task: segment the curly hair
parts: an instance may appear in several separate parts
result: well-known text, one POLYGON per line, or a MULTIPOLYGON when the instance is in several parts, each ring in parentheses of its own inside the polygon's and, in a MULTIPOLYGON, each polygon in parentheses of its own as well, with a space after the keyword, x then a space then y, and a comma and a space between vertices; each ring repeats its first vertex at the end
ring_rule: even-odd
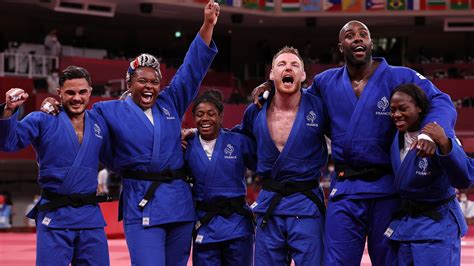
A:
POLYGON ((213 90, 208 90, 206 91, 195 99, 193 103, 192 113, 195 114, 196 109, 199 104, 203 102, 206 102, 214 104, 218 110, 218 114, 222 114, 224 108, 223 101, 223 95, 221 91, 220 90, 212 89, 213 90))

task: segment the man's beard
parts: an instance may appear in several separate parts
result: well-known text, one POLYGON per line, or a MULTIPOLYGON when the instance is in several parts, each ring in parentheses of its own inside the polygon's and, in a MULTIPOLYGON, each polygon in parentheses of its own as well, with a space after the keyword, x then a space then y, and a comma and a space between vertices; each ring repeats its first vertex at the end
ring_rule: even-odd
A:
POLYGON ((369 50, 366 50, 366 54, 364 58, 363 59, 359 59, 354 56, 352 50, 347 51, 349 52, 344 53, 344 58, 347 64, 357 67, 360 67, 369 63, 372 59, 371 52, 373 51, 369 50))

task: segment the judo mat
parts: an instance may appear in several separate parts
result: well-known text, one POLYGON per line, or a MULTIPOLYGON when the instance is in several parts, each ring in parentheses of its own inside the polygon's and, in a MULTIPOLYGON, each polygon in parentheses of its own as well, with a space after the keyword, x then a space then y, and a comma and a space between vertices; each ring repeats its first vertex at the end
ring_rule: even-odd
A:
MULTIPOLYGON (((33 233, 0 233, 0 266, 30 266, 35 265, 35 255, 36 235, 33 233)), ((130 261, 126 244, 125 239, 112 239, 108 240, 110 256, 110 266, 126 266, 130 265, 130 261)), ((461 262, 462 266, 474 265, 474 236, 468 236, 462 239, 461 262)), ((361 264, 363 266, 370 266, 371 264, 366 248, 361 264)), ((192 265, 191 260, 188 261, 188 266, 192 265)))

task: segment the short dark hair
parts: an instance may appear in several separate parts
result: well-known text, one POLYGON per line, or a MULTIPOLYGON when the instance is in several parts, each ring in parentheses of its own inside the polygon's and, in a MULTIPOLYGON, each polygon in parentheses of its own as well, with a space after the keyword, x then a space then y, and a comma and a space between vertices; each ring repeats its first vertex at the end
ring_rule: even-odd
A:
POLYGON ((90 75, 88 71, 84 68, 76 66, 68 66, 67 68, 63 70, 59 76, 59 86, 60 88, 64 85, 65 81, 75 79, 80 79, 85 78, 88 83, 89 87, 92 84, 90 75))
POLYGON ((299 59, 304 70, 304 63, 303 59, 299 53, 299 52, 296 48, 289 46, 285 46, 277 52, 274 56, 272 60, 272 68, 275 61, 278 56, 285 53, 288 53, 296 55, 299 59))
POLYGON ((405 94, 409 96, 413 99, 415 103, 421 110, 421 111, 420 115, 422 119, 429 111, 430 107, 430 102, 426 94, 420 87, 413 83, 406 83, 408 84, 404 84, 400 85, 394 89, 390 97, 390 100, 396 92, 400 92, 405 94))
POLYGON ((193 104, 193 106, 192 113, 195 114, 196 109, 199 104, 203 102, 206 102, 214 104, 218 110, 218 114, 222 114, 224 108, 223 101, 223 95, 221 91, 219 90, 214 89, 212 90, 208 90, 196 98, 193 104))

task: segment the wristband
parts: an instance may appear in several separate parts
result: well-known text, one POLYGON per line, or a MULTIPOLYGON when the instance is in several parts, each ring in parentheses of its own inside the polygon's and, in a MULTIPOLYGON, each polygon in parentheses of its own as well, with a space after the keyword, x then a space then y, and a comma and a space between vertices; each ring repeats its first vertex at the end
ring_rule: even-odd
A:
POLYGON ((418 141, 424 139, 422 140, 426 140, 434 143, 434 142, 431 137, 426 134, 422 133, 423 134, 418 135, 417 139, 418 141))

